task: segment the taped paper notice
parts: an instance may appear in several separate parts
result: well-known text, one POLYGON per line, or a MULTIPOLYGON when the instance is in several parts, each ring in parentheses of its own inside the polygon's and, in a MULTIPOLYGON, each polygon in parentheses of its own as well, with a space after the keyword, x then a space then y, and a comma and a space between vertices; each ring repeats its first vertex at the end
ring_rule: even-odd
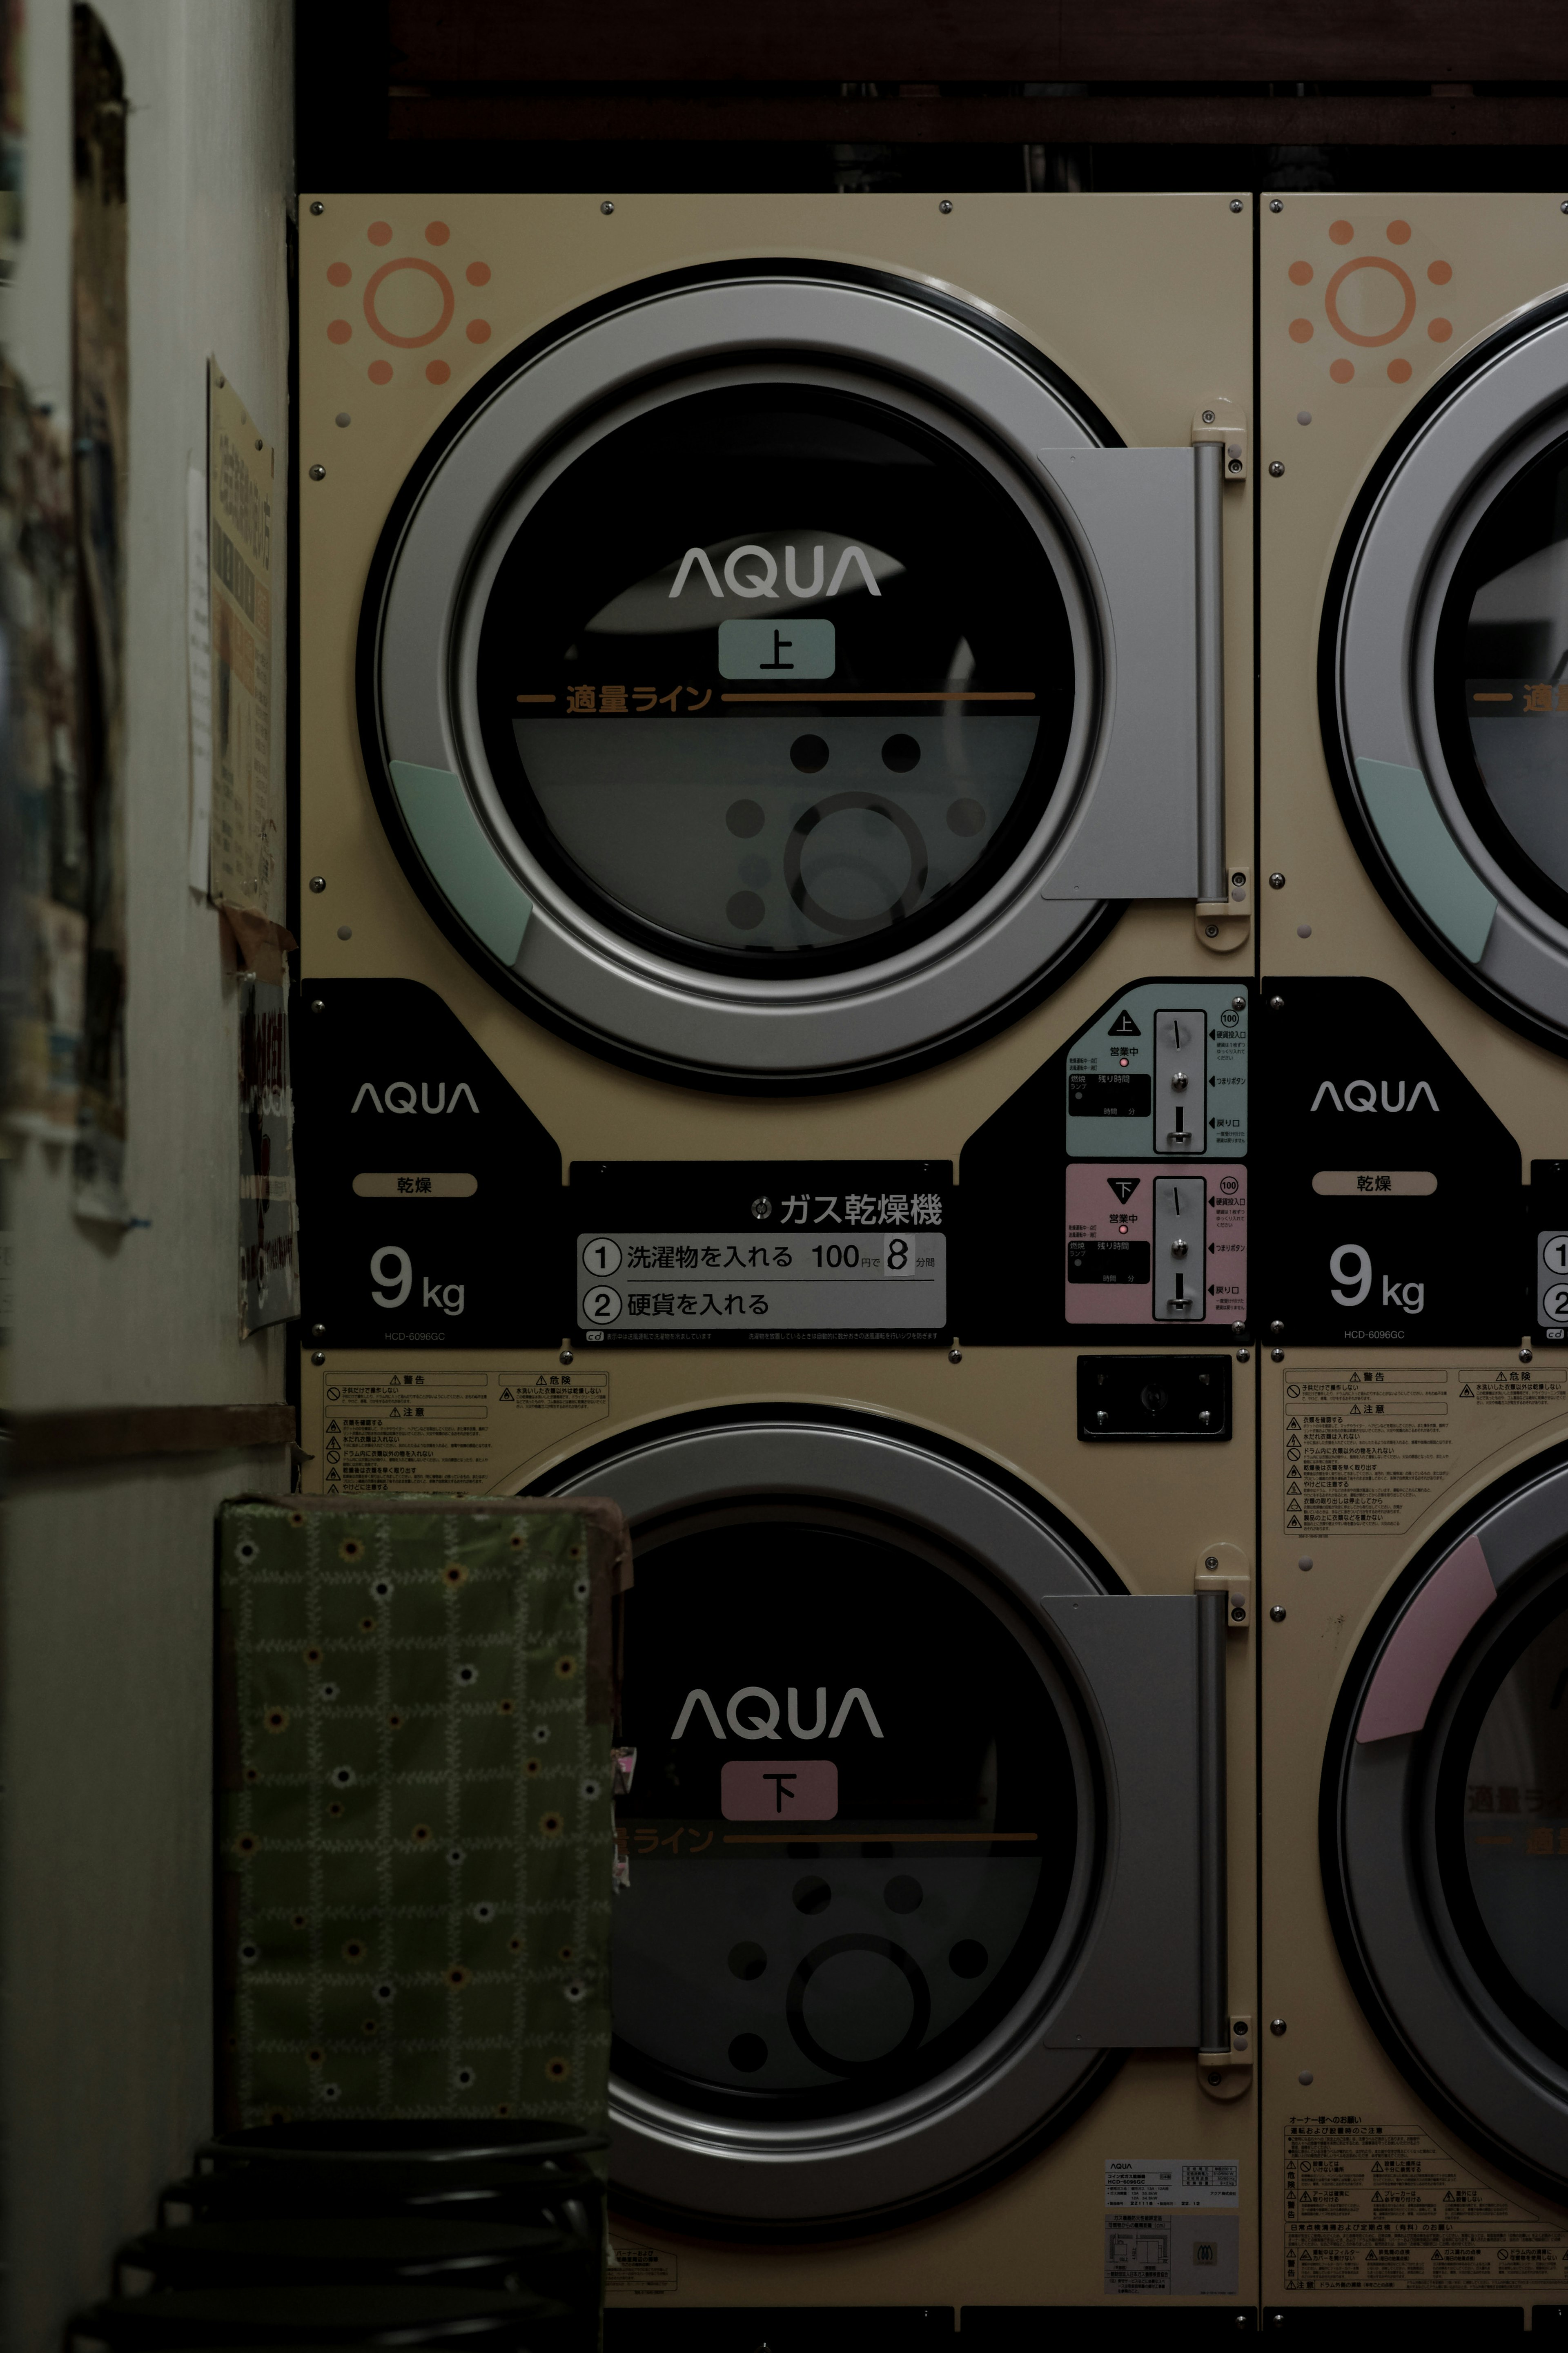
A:
POLYGON ((272 628, 271 543, 274 456, 221 369, 209 362, 208 538, 211 665, 210 701, 210 889, 212 897, 280 921, 284 911, 280 831, 273 803, 271 775, 272 628))
POLYGON ((1285 2179, 1286 2285, 1289 2291, 1496 2290, 1522 2304, 1544 2291, 1552 2300, 1568 2282, 1568 2235, 1558 2223, 1510 2200, 1458 2164, 1421 2128, 1412 2125, 1378 2125, 1352 2116, 1292 2118, 1287 2124, 1285 2179))
POLYGON ((210 591, 207 525, 207 481, 205 470, 191 467, 187 475, 187 667, 190 765, 190 828, 188 880, 191 887, 205 897, 210 888, 211 862, 210 840, 213 767, 210 591))

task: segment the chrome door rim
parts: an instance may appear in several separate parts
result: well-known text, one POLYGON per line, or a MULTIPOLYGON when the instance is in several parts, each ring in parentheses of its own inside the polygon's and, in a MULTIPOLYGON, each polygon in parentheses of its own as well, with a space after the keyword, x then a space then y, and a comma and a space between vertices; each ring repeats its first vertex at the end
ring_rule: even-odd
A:
POLYGON ((1534 2047, 1488 1989, 1458 1938, 1442 1895, 1431 1799, 1445 1738, 1468 1673, 1436 1691, 1419 1729, 1379 1734, 1376 1687, 1380 1671, 1397 1672, 1397 1644, 1418 1641, 1412 1614, 1443 1577, 1474 1576, 1477 1546, 1496 1598, 1454 1636, 1450 1656, 1433 1659, 1433 1682, 1468 1655, 1472 1630, 1525 1605, 1568 1544, 1568 1461, 1559 1447, 1548 1465, 1511 1474, 1442 1533, 1405 1575, 1352 1659, 1342 1691, 1323 1769, 1320 1828, 1323 1876, 1340 1948, 1366 2013, 1387 2050, 1424 2100, 1502 2168, 1560 2200, 1568 2190, 1568 2071, 1534 2047))
POLYGON ((1114 438, 1088 405, 1075 402, 1005 330, 917 282, 782 263, 630 288, 581 322, 564 322, 501 366, 446 431, 383 538, 362 625, 362 717, 374 787, 405 868, 420 865, 380 769, 395 761, 461 777, 480 818, 490 855, 533 905, 514 965, 485 954, 438 902, 433 908, 472 960, 545 1018, 600 1050, 702 1083, 802 1089, 858 1082, 952 1052, 1014 1018, 1095 943, 1110 917, 1103 902, 1044 897, 1045 870, 1081 797, 1099 733, 1099 675, 1112 642, 1078 523, 1047 497, 1038 449, 1100 447, 1114 438), (1080 686, 1068 754, 1047 810, 1010 867, 959 920, 920 945, 858 973, 786 983, 731 980, 637 948, 577 907, 528 850, 505 812, 478 738, 472 678, 479 597, 511 522, 571 455, 638 405, 704 381, 778 380, 782 365, 815 383, 855 383, 938 428, 997 473, 1041 541, 1068 603, 1080 686))
MULTIPOLYGON (((1081 1840, 1065 1921, 1027 1993, 984 2042, 939 2078, 861 2114, 761 2130, 680 2110, 613 2077, 611 2085, 612 2180, 625 2198, 732 2230, 861 2228, 954 2198, 1063 2126, 1098 2090, 1114 2054, 1043 2047, 1054 2002, 1094 1907, 1093 1823, 1081 1840)), ((985 1476, 985 1464, 934 1445, 910 1426, 757 1409, 640 1424, 617 1440, 603 1441, 580 1471, 564 1462, 546 1483, 552 1493, 611 1491, 635 1527, 677 1512, 761 1495, 811 1501, 903 1524, 961 1559, 981 1560, 1030 1645, 1072 1739, 1070 1685, 1048 1646, 1048 1623, 1037 1605, 1042 1593, 1093 1594, 1107 1588, 1045 1522, 985 1476)))
POLYGON ((1418 945, 1473 997, 1541 1041, 1568 1050, 1568 929, 1535 904, 1483 843, 1455 785, 1441 742, 1435 681, 1435 652, 1444 598, 1477 522, 1517 473, 1568 425, 1568 297, 1531 305, 1446 375, 1411 414, 1363 486, 1335 558, 1320 641, 1320 720, 1336 792, 1362 857, 1380 892, 1418 945), (1419 843, 1379 827, 1379 794, 1404 795, 1419 843))

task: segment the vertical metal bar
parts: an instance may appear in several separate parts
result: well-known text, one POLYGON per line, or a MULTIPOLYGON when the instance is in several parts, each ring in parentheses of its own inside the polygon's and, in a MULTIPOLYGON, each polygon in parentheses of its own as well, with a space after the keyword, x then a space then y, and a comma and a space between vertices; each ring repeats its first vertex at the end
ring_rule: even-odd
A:
POLYGON ((1209 441, 1194 448, 1197 751, 1199 901, 1210 904, 1229 901, 1225 835, 1222 513, 1224 444, 1209 441))
POLYGON ((1227 1859, 1226 1854, 1226 1596, 1217 1592, 1198 1595, 1197 1612, 1200 2023, 1201 2051, 1220 2052, 1229 2050, 1227 1859))

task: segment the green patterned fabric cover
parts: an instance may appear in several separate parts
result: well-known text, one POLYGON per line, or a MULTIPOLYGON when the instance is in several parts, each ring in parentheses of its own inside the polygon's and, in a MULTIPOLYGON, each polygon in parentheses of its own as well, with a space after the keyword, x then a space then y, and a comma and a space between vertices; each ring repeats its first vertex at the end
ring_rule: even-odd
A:
POLYGON ((624 1522, 607 1504, 300 1496, 236 1499, 220 1514, 220 2116, 231 2125, 317 2116, 557 2117, 598 2129, 605 2117, 609 2034, 608 1953, 614 1843, 611 1799, 611 1594, 628 1564, 624 1522))

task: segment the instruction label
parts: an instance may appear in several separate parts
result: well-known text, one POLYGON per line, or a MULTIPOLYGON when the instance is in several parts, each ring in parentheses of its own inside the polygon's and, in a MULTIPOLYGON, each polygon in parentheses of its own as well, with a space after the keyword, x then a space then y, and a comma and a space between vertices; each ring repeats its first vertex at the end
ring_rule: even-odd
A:
POLYGON ((473 1494, 512 1491, 520 1467, 609 1412, 608 1373, 435 1369, 335 1368, 330 1361, 324 1371, 307 1366, 302 1385, 302 1445, 311 1459, 305 1467, 306 1492, 336 1495, 377 1491, 473 1494))
POLYGON ((1108 2210, 1129 2208, 1172 2210, 1214 2208, 1237 2209, 1239 2197, 1239 2165, 1237 2160, 1152 2160, 1109 2159, 1105 2161, 1105 2205, 1108 2210))
POLYGON ((670 2294, 679 2288, 679 2258, 674 2252, 612 2236, 605 2278, 605 2294, 631 2298, 651 2297, 670 2294))
POLYGON ((1513 2201, 1461 2167, 1417 2126, 1373 2124, 1355 2116, 1290 2118, 1285 2132, 1286 2287, 1294 2290, 1495 2289, 1526 2302, 1532 2293, 1568 2285, 1568 2232, 1513 2201))
POLYGON ((744 1232, 585 1233, 578 1235, 580 1335, 583 1340, 633 1340, 697 1335, 756 1341, 781 1335, 793 1339, 936 1339, 945 1331, 947 1316, 946 1237, 923 1226, 907 1232, 859 1231, 765 1236, 744 1232))
POLYGON ((938 1344, 949 1332, 948 1271, 952 1193, 950 1162, 572 1163, 574 1344, 585 1347, 938 1344))
POLYGON ((1288 1535, 1394 1535, 1410 1528, 1437 1495, 1464 1473, 1537 1424, 1568 1416, 1568 1367, 1406 1369, 1396 1366, 1374 1370, 1323 1369, 1290 1377, 1284 1387, 1282 1520, 1288 1535))
POLYGON ((1235 2295, 1237 2292, 1239 2222, 1236 2214, 1179 2215, 1152 2209, 1106 2216, 1103 2291, 1107 2295, 1235 2295))

